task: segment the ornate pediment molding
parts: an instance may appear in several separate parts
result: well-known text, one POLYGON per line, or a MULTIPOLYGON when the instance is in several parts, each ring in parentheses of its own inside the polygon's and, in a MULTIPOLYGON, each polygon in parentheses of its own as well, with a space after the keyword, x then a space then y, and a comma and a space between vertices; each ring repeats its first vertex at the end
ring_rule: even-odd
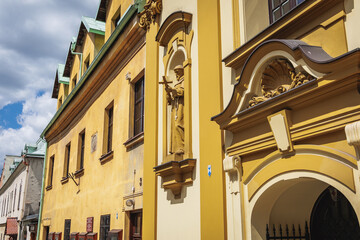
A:
POLYGON ((179 11, 173 13, 167 17, 161 26, 156 37, 156 41, 158 41, 159 42, 161 46, 166 46, 174 35, 180 30, 187 34, 187 29, 190 24, 192 21, 192 15, 193 14, 185 12, 179 11))
POLYGON ((296 71, 292 65, 288 60, 284 59, 275 59, 270 62, 262 74, 261 81, 260 80, 261 88, 261 95, 257 96, 257 94, 250 99, 248 107, 252 107, 262 102, 266 101, 287 91, 294 88, 299 86, 316 78, 304 71, 296 71))
POLYGON ((144 29, 149 29, 151 24, 155 22, 156 16, 160 14, 162 10, 162 1, 160 0, 148 0, 146 4, 144 5, 144 9, 139 15, 139 26, 144 29))
POLYGON ((225 129, 231 131, 236 131, 245 123, 244 118, 254 123, 254 117, 261 117, 260 113, 264 113, 263 117, 279 110, 278 105, 282 108, 291 108, 295 106, 298 101, 306 101, 314 98, 314 92, 318 92, 319 97, 323 98, 327 94, 331 94, 330 89, 337 87, 335 83, 350 79, 358 72, 358 57, 360 53, 358 49, 352 51, 335 58, 330 57, 321 47, 309 45, 302 41, 296 40, 274 39, 262 43, 252 51, 239 72, 239 76, 236 76, 237 81, 234 86, 231 98, 225 109, 220 113, 211 119, 217 122, 221 129, 225 129), (272 82, 267 75, 272 75, 277 81, 272 82), (280 68, 275 75, 272 71, 277 67, 280 68), (284 60, 286 62, 279 64, 274 61, 284 60), (278 76, 279 72, 283 74, 282 78, 278 76), (327 88, 323 87, 327 84, 327 88))

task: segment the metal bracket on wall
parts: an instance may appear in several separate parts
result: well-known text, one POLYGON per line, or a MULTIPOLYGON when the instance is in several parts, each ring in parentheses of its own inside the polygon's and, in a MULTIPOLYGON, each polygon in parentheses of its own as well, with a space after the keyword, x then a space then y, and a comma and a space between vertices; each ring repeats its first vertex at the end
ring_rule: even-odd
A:
POLYGON ((76 185, 77 186, 79 186, 79 183, 76 182, 74 177, 74 173, 70 173, 69 175, 73 181, 76 185))

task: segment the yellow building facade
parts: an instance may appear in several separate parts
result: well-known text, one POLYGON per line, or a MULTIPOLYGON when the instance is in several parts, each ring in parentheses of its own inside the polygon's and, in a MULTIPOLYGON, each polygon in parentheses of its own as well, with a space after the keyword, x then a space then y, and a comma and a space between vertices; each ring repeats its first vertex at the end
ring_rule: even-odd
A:
POLYGON ((94 232, 100 240, 105 240, 104 231, 114 235, 119 228, 124 239, 160 240, 165 239, 202 239, 206 240, 237 239, 281 239, 281 235, 303 239, 359 239, 360 195, 359 161, 360 129, 359 116, 360 36, 356 28, 360 20, 360 4, 355 0, 147 0, 142 2, 102 0, 95 20, 83 17, 77 38, 70 44, 66 65, 58 65, 52 96, 58 98, 58 112, 42 134, 48 141, 40 235, 44 240, 48 237, 59 240, 59 233, 68 240, 69 232, 94 232), (92 231, 88 231, 87 222, 92 226, 92 231))
POLYGON ((144 98, 145 34, 139 26, 137 14, 141 11, 143 4, 137 2, 117 0, 100 2, 96 18, 83 17, 77 37, 71 42, 65 65, 59 65, 56 73, 53 96, 58 99, 58 109, 54 117, 42 133, 47 142, 46 164, 44 172, 44 185, 39 239, 64 239, 83 238, 105 240, 108 236, 126 239, 138 239, 141 234, 141 223, 143 203, 143 144, 144 98))
POLYGON ((145 78, 149 81, 145 87, 145 129, 144 150, 144 202, 143 239, 226 239, 225 190, 221 159, 223 159, 222 140, 221 132, 216 124, 209 119, 223 109, 221 94, 221 54, 219 1, 208 0, 190 1, 147 1, 145 9, 140 16, 140 23, 146 31, 146 59, 145 78), (178 136, 179 141, 174 140, 173 135, 178 136), (179 74, 177 69, 182 69, 183 73, 179 74), (173 150, 174 143, 177 147, 177 151, 173 150))
POLYGON ((358 89, 357 85, 359 73, 359 35, 354 24, 359 21, 359 1, 312 1, 243 1, 239 1, 222 1, 228 8, 221 10, 221 25, 223 64, 223 100, 227 103, 223 111, 212 118, 224 131, 226 152, 223 161, 223 169, 226 173, 227 239, 280 239, 280 236, 295 235, 304 239, 358 239, 360 235, 359 223, 360 211, 359 178, 357 144, 359 114, 358 89))
POLYGON ((260 0, 250 1, 242 0, 194 1, 148 0, 144 10, 140 15, 140 24, 146 31, 146 60, 145 77, 149 81, 145 88, 144 197, 143 239, 279 239, 280 235, 298 236, 302 239, 358 239, 360 233, 359 224, 360 210, 358 148, 359 144, 359 109, 358 94, 360 37, 356 26, 360 19, 360 2, 353 0, 260 0), (181 151, 172 151, 174 128, 181 139, 181 151), (183 76, 177 72, 180 66, 183 70, 183 76), (182 123, 175 120, 180 116, 182 123))

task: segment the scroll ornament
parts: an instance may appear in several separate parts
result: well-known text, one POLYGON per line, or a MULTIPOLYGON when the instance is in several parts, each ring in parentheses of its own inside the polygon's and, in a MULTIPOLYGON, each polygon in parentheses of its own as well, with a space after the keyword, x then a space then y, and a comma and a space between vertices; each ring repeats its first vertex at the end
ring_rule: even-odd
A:
POLYGON ((285 92, 289 90, 297 87, 315 78, 304 71, 296 71, 290 62, 284 59, 275 59, 266 67, 262 75, 261 82, 261 88, 262 96, 254 96, 250 99, 249 103, 249 107, 252 107, 260 103, 268 100, 285 92))
POLYGON ((161 13, 162 9, 162 1, 160 0, 148 0, 146 4, 144 5, 144 9, 139 15, 139 26, 144 29, 149 29, 152 22, 153 23, 155 20, 157 15, 161 13))

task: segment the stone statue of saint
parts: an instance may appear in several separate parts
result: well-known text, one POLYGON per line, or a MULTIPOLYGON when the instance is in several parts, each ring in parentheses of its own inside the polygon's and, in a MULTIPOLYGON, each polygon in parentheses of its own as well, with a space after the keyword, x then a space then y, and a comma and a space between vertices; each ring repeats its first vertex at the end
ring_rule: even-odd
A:
POLYGON ((170 150, 170 154, 183 155, 184 153, 184 70, 182 65, 177 65, 174 69, 176 76, 177 81, 172 87, 165 83, 165 89, 167 93, 167 100, 169 105, 171 105, 171 125, 170 150))

